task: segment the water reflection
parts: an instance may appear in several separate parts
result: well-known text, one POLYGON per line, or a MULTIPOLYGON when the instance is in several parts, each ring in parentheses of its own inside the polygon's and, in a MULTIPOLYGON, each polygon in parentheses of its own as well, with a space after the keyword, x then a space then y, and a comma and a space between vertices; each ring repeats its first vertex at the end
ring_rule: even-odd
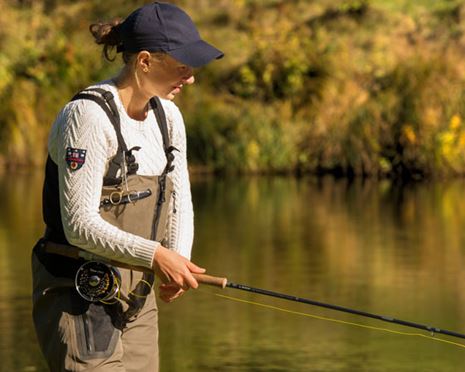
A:
MULTIPOLYGON (((444 183, 428 183, 398 187, 387 181, 372 181, 274 177, 222 179, 204 177, 193 179, 196 231, 193 259, 213 273, 225 275, 233 281, 437 326, 465 333, 464 261, 465 185, 463 181, 444 183)), ((329 311, 257 296, 228 289, 224 291, 205 288, 186 295, 175 304, 161 306, 161 325, 162 371, 459 371, 465 368, 464 349, 418 338, 388 334, 304 317, 216 297, 215 292, 298 311, 400 330, 406 329, 329 311)), ((30 289, 29 256, 30 248, 42 230, 40 215, 40 192, 42 179, 40 174, 23 174, 0 179, 0 193, 7 196, 0 212, 0 356, 5 371, 46 370, 35 343, 30 318, 30 289)))
POLYGON ((40 213, 42 176, 38 171, 0 175, 0 194, 2 198, 0 210, 0 357, 2 361, 0 371, 45 371, 43 362, 37 347, 31 321, 31 277, 29 264, 31 247, 43 230, 40 213))

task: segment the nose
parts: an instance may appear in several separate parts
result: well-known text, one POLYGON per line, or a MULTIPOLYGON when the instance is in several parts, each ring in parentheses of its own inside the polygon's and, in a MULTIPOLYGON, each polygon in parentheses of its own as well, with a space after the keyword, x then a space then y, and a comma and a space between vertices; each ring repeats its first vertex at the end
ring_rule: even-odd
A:
POLYGON ((184 65, 181 72, 182 79, 182 83, 185 84, 189 85, 194 83, 195 79, 193 75, 194 71, 195 70, 191 67, 190 66, 184 65))
POLYGON ((184 77, 183 80, 183 84, 185 84, 189 85, 194 83, 195 81, 194 75, 191 73, 189 77, 184 77))

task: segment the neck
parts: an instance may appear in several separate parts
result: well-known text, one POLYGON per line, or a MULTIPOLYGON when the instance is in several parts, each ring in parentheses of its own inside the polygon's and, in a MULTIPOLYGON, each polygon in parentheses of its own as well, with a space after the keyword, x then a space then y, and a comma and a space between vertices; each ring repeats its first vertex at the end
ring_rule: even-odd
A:
POLYGON ((150 97, 145 96, 141 91, 139 87, 138 80, 136 76, 123 69, 115 79, 114 77, 115 84, 118 90, 119 95, 123 105, 129 117, 135 120, 143 121, 147 116, 147 110, 150 97))

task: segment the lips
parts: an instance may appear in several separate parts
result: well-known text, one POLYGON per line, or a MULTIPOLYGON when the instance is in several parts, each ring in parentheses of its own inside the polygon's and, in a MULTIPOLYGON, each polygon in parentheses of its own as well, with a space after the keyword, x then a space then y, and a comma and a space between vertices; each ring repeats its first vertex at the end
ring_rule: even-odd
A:
POLYGON ((183 86, 183 84, 179 84, 181 85, 173 86, 173 90, 172 93, 176 94, 180 92, 183 86))

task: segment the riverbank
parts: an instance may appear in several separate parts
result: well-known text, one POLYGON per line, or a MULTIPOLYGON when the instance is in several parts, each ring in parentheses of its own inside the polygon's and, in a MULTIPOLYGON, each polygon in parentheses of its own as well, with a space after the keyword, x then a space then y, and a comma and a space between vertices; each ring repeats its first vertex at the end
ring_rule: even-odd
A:
MULTIPOLYGON (((413 4, 407 0, 274 1, 197 1, 175 1, 192 14, 205 38, 226 52, 225 58, 198 72, 196 85, 185 90, 176 102, 184 113, 188 136, 190 162, 193 168, 217 172, 274 173, 330 173, 343 176, 365 176, 403 178, 422 178, 465 175, 465 70, 462 65, 465 54, 465 6, 459 1, 418 1, 413 4)), ((87 28, 92 21, 124 15, 135 5, 120 0, 110 5, 95 1, 65 2, 9 0, 0 17, 0 100, 0 154, 6 166, 41 166, 45 160, 47 132, 57 112, 79 89, 112 75, 119 65, 102 62, 99 48, 92 44, 87 28)))

